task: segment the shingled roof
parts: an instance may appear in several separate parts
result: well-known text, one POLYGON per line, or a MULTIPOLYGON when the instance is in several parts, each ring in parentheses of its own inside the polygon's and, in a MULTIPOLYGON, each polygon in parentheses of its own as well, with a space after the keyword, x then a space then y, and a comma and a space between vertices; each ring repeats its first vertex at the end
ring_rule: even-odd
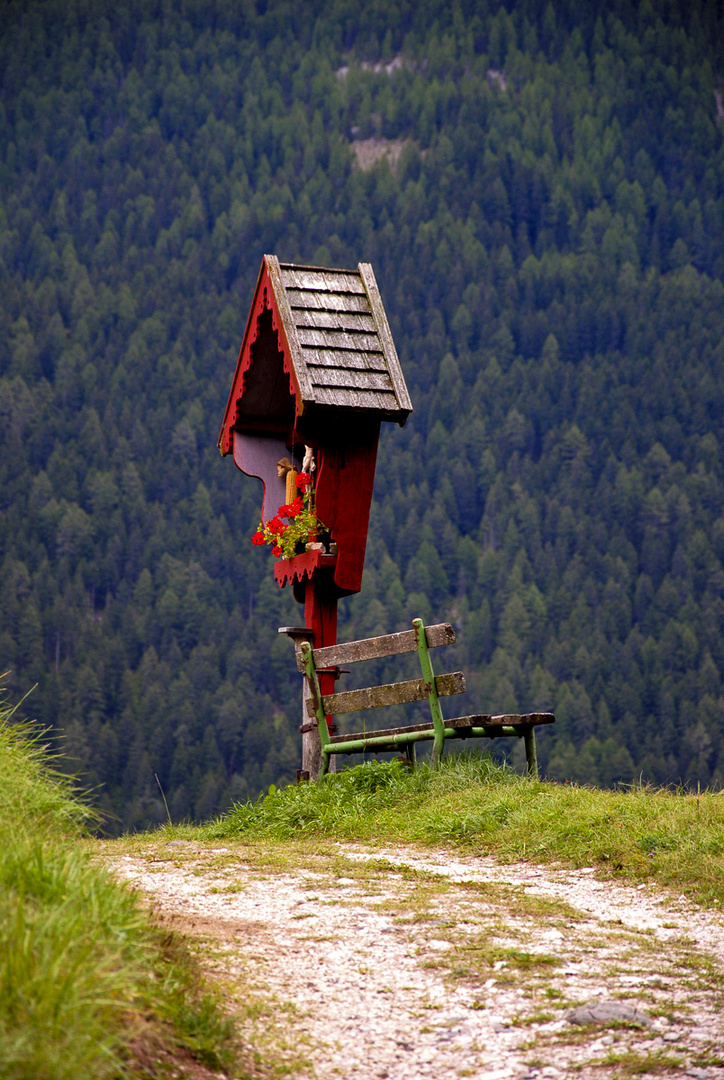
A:
POLYGON ((257 322, 263 305, 270 303, 275 312, 280 347, 293 382, 300 414, 311 408, 354 410, 404 424, 412 406, 371 265, 361 262, 356 270, 331 269, 282 263, 274 256, 265 254, 219 441, 223 452, 229 452, 228 436, 238 417, 246 374, 252 362, 257 322))
POLYGON ((360 262, 357 271, 335 270, 281 264, 267 256, 270 273, 282 310, 287 309, 289 318, 284 320, 297 374, 307 376, 307 388, 301 395, 306 402, 330 406, 373 409, 396 419, 409 415, 412 407, 371 265, 360 262))

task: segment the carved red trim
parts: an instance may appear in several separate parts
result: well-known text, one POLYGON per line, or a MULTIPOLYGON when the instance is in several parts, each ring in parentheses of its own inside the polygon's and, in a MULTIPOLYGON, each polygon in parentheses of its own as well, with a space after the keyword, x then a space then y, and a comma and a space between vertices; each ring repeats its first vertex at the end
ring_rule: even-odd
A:
POLYGON ((251 347, 257 339, 259 330, 259 318, 264 311, 272 310, 272 326, 277 334, 279 348, 283 356, 283 369, 289 378, 290 392, 295 400, 295 419, 299 416, 301 397, 291 358, 291 353, 267 268, 266 259, 263 260, 239 355, 217 445, 224 456, 233 450, 232 432, 238 421, 239 404, 245 390, 246 376, 252 362, 251 347))
POLYGON ((324 554, 319 548, 299 554, 290 560, 279 559, 274 566, 274 573, 275 579, 281 588, 290 583, 301 582, 306 578, 311 580, 316 570, 321 566, 335 566, 337 556, 324 554))

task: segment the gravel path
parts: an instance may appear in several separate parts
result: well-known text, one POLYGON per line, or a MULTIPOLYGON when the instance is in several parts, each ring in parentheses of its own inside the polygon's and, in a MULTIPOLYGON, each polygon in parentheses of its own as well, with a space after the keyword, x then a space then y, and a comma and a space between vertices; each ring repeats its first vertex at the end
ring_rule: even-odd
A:
POLYGON ((248 1046, 269 1048, 293 1076, 343 1080, 481 1077, 497 1080, 578 1076, 584 1079, 653 1074, 706 1080, 724 1076, 724 1044, 721 1015, 724 962, 724 926, 717 916, 699 911, 684 898, 665 896, 646 885, 633 889, 597 880, 592 868, 572 872, 414 848, 375 848, 338 843, 317 852, 238 845, 214 848, 174 840, 133 855, 111 856, 115 871, 143 891, 162 918, 203 939, 203 956, 239 1011, 248 1046), (575 1027, 565 1017, 577 1004, 619 1000, 643 1009, 652 1021, 651 1027, 575 1027))

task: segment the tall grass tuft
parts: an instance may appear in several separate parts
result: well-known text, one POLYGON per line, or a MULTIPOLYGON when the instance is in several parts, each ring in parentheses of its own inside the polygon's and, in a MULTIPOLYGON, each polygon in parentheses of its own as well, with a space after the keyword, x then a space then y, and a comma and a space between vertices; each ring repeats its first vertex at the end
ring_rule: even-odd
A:
POLYGON ((231 1056, 231 1027, 204 992, 199 974, 181 942, 154 929, 128 889, 122 887, 91 861, 80 840, 94 816, 75 791, 72 782, 56 771, 40 736, 26 725, 12 724, 13 708, 0 699, 0 1077, 7 1080, 89 1080, 146 1075, 138 1062, 151 1044, 171 1062, 179 1047, 218 1068, 231 1056))
MULTIPOLYGON (((230 811, 203 829, 208 838, 254 836, 287 839, 309 832, 358 838, 366 836, 386 811, 401 810, 410 821, 419 817, 427 803, 445 793, 467 790, 471 784, 514 784, 517 776, 504 766, 496 765, 488 755, 461 754, 447 759, 443 768, 433 772, 425 765, 413 770, 398 760, 384 763, 373 761, 327 776, 321 783, 293 785, 278 790, 273 784, 267 793, 256 800, 233 806, 230 811)), ((385 818, 389 830, 392 818, 385 818)))

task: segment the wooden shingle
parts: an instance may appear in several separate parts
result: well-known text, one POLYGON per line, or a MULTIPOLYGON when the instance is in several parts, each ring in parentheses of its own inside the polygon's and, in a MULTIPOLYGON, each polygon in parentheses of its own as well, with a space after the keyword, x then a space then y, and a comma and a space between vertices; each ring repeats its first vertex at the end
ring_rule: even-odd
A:
POLYGON ((303 406, 325 406, 376 412, 383 418, 403 423, 412 408, 392 337, 371 266, 362 262, 356 271, 336 270, 279 263, 275 256, 266 255, 265 260, 278 308, 282 317, 303 406))

